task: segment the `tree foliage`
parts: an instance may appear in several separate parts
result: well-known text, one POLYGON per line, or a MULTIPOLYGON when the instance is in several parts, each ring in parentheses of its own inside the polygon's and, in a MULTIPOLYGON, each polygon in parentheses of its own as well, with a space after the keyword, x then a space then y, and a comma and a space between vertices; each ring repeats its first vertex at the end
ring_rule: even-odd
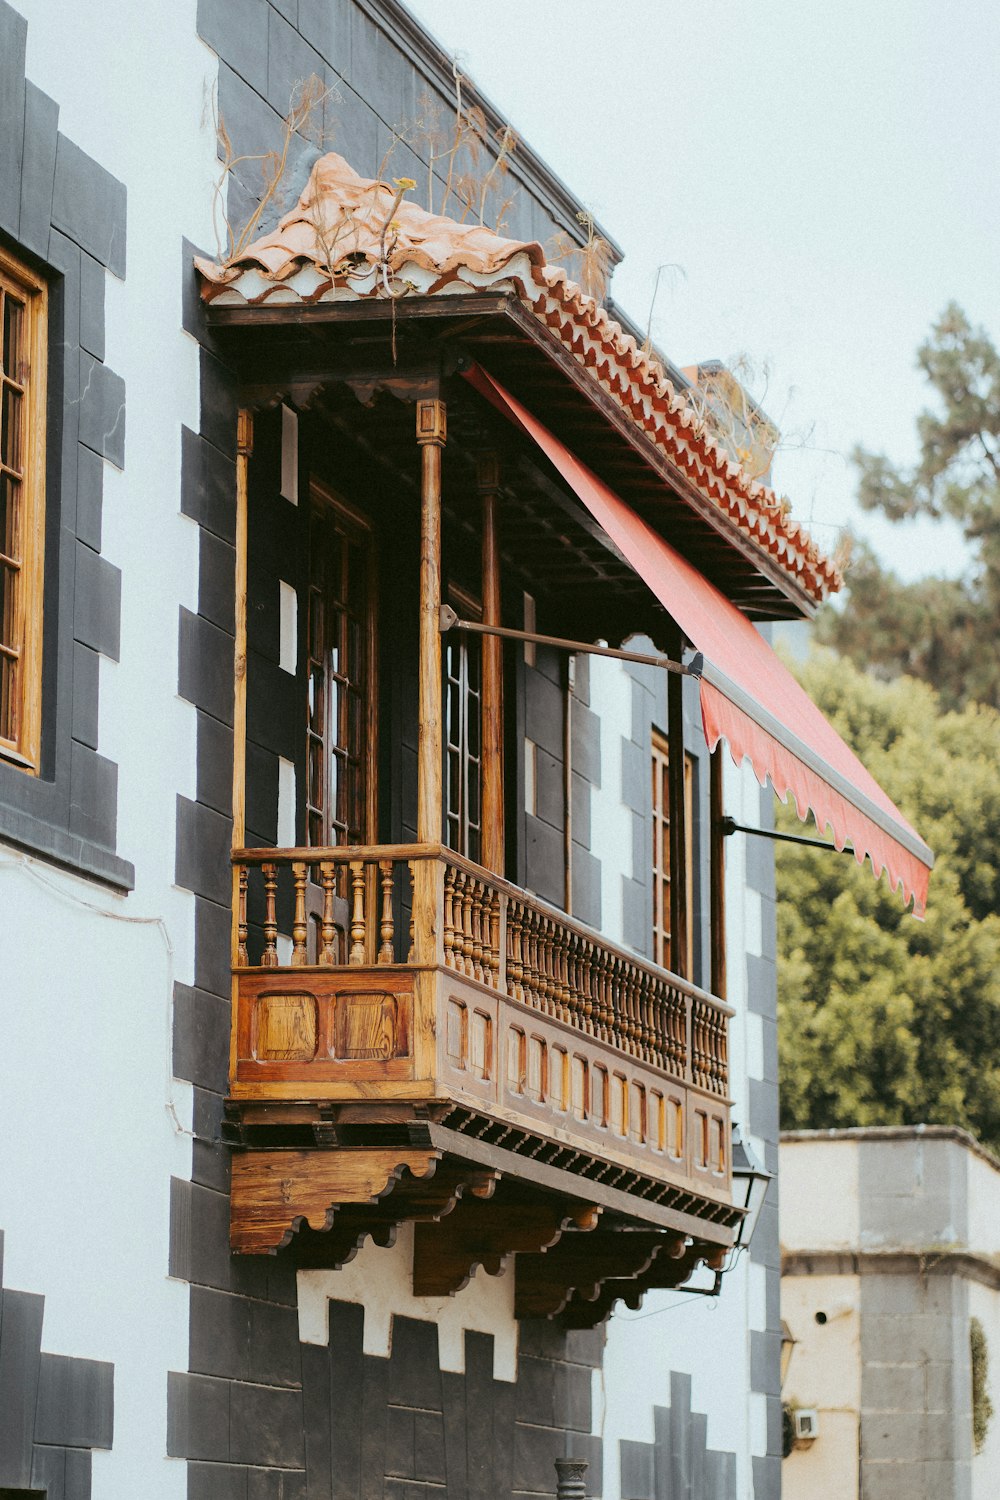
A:
MULTIPOLYGON (((808 692, 937 854, 925 923, 904 911, 900 896, 845 854, 789 845, 778 847, 779 1010, 782 1122, 786 1129, 929 1122, 963 1125, 995 1148, 1000 1148, 1000 777, 1000 713, 981 703, 946 712, 932 688, 909 677, 882 683, 826 651, 813 656, 801 676, 808 692)), ((780 826, 801 831, 792 811, 780 809, 780 826)))
POLYGON ((960 307, 949 305, 918 352, 918 362, 935 396, 935 407, 918 417, 919 458, 912 470, 901 470, 884 455, 856 449, 853 458, 859 469, 859 502, 895 522, 922 516, 957 520, 969 545, 971 564, 967 577, 929 577, 905 584, 864 546, 858 547, 848 575, 849 594, 842 609, 827 608, 819 624, 819 637, 860 664, 890 678, 906 672, 933 685, 947 709, 975 700, 1000 707, 1000 587, 1000 355, 985 330, 973 327, 960 307))

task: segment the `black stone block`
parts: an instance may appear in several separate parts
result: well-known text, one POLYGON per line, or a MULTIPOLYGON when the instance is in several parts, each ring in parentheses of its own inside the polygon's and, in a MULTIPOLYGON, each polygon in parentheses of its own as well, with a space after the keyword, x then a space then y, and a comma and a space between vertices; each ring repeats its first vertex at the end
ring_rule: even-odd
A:
POLYGON ((25 85, 24 106, 24 148, 20 195, 20 210, 17 237, 19 245, 44 259, 48 257, 58 125, 58 105, 28 80, 25 85))
MULTIPOLYGON (((383 1500, 383 1478, 385 1471, 386 1436, 386 1415, 388 1403, 389 1361, 367 1356, 363 1360, 360 1419, 360 1444, 358 1460, 358 1480, 354 1495, 362 1500, 383 1500)), ((335 1495, 344 1494, 335 1468, 335 1495)))
POLYGON ((228 1078, 229 1047, 231 1016, 229 1003, 198 989, 175 983, 174 990, 173 1030, 173 1075, 218 1093, 224 1092, 228 1078))
POLYGON ((187 1500, 247 1500, 247 1468, 221 1463, 189 1462, 188 1467, 187 1500))
MULTIPOLYGON (((468 1465, 467 1460, 468 1420, 465 1375, 443 1370, 441 1374, 446 1477, 448 1500, 467 1500, 468 1490, 468 1465)), ((478 1435, 473 1435, 474 1442, 478 1435)))
POLYGON ((574 702, 572 710, 572 757, 574 770, 596 787, 601 787, 600 719, 590 708, 574 702))
POLYGON ((100 455, 85 446, 76 444, 77 473, 75 530, 79 540, 96 552, 100 552, 102 537, 102 521, 104 462, 100 455))
POLYGON ((199 711, 197 715, 197 800, 230 818, 232 809, 233 730, 210 715, 199 711))
POLYGON ((247 750, 247 777, 246 816, 248 829, 262 844, 273 844, 277 837, 278 789, 279 757, 272 751, 265 749, 248 739, 247 750))
MULTIPOLYGON (((47 1500, 66 1500, 66 1470, 67 1450, 63 1447, 44 1446, 40 1445, 33 1449, 31 1472, 31 1494, 47 1500)), ((89 1452, 80 1456, 85 1458, 89 1478, 90 1458, 89 1452)), ((5 1490, 0 1493, 21 1495, 26 1492, 5 1490)))
POLYGON ((231 988, 230 955, 231 917, 229 901, 224 907, 200 897, 196 902, 195 915, 195 982, 199 988, 220 996, 228 996, 231 988))
POLYGON ((250 1373, 250 1324, 252 1303, 246 1298, 200 1286, 192 1286, 190 1293, 190 1309, 189 1364, 191 1372, 236 1380, 246 1380, 250 1373))
POLYGON ((553 1420, 555 1425, 571 1431, 591 1433, 592 1373, 589 1365, 560 1364, 555 1366, 553 1383, 553 1420))
POLYGON ((592 808, 591 785, 574 769, 571 781, 572 830, 574 840, 585 848, 590 848, 591 838, 592 808))
POLYGON ((574 841, 572 848, 572 903, 574 916, 596 929, 601 927, 601 863, 595 856, 574 841))
POLYGON ((304 735, 302 731, 304 696, 301 686, 297 679, 279 668, 275 662, 270 662, 253 652, 248 652, 248 735, 259 745, 288 760, 295 761, 300 754, 304 735))
POLYGON ((99 361, 103 361, 105 356, 105 297, 106 275, 104 267, 84 251, 81 255, 80 307, 79 337, 81 348, 87 351, 99 361))
POLYGON ((179 668, 178 689, 180 696, 231 727, 233 712, 233 638, 206 619, 181 607, 179 629, 179 668))
POLYGON ((528 668, 525 672, 525 736, 560 761, 563 754, 563 693, 561 688, 539 671, 528 668))
POLYGON ((772 1018, 777 1015, 777 972, 775 964, 772 960, 751 954, 746 957, 747 971, 748 1009, 753 1013, 772 1018))
POLYGON ((247 1470, 248 1478, 248 1500, 306 1500, 306 1483, 304 1471, 269 1468, 251 1468, 247 1470))
POLYGON ((526 886, 554 904, 561 905, 565 898, 564 839, 561 831, 528 814, 525 819, 525 858, 526 886))
POLYGON ((389 1400, 395 1404, 440 1410, 439 1359, 437 1324, 398 1316, 393 1321, 389 1400))
POLYGON ((555 1373, 559 1367, 550 1360, 527 1356, 522 1353, 518 1361, 515 1406, 517 1420, 538 1423, 548 1426, 556 1426, 555 1405, 555 1373))
POLYGON ((304 1444, 302 1428, 302 1398, 299 1390, 283 1390, 257 1384, 233 1383, 232 1390, 230 1444, 230 1456, 233 1461, 250 1465, 283 1468, 301 1468, 304 1464, 304 1444))
POLYGON ((14 1290, 3 1290, 0 1305, 0 1410, 4 1416, 0 1424, 0 1474, 12 1488, 27 1487, 30 1481, 36 1398, 39 1380, 40 1349, 44 1301, 41 1296, 14 1290))
POLYGON ((41 1353, 34 1435, 35 1442, 82 1448, 111 1448, 113 1439, 114 1367, 111 1363, 41 1353))
POLYGON ((297 0, 297 25, 300 32, 311 45, 321 53, 325 60, 344 77, 350 73, 350 7, 338 4, 330 4, 328 0, 297 0))
POLYGON ((232 633, 234 629, 235 589, 235 548, 203 527, 199 537, 199 588, 198 601, 199 613, 227 632, 232 633))
POLYGON ((332 1500, 331 1435, 331 1385, 330 1352, 327 1348, 304 1343, 301 1347, 301 1360, 303 1391, 303 1419, 307 1484, 310 1500, 332 1500))
POLYGON ((71 769, 69 823, 70 831, 89 842, 111 849, 115 847, 117 819, 117 765, 96 753, 85 745, 73 741, 71 749, 71 769))
POLYGON ((74 739, 94 750, 97 746, 99 697, 99 657, 97 652, 82 644, 74 641, 72 734, 74 739))
POLYGON ((653 1463, 654 1453, 653 1445, 629 1440, 620 1440, 620 1491, 622 1500, 656 1500, 653 1463))
POLYGON ((125 384, 121 377, 86 351, 80 350, 80 378, 79 441, 113 463, 120 469, 124 469, 126 416, 125 384))
POLYGON ((750 1330, 750 1360, 751 1390, 771 1396, 780 1394, 780 1369, 781 1333, 780 1328, 769 1331, 750 1330))
POLYGON ((554 1428, 516 1423, 514 1435, 513 1488, 517 1491, 551 1494, 555 1486, 554 1460, 565 1453, 565 1434, 554 1428))
POLYGON ((769 1142, 777 1142, 779 1135, 779 1111, 778 1090, 775 1085, 750 1078, 748 1083, 749 1105, 749 1128, 753 1134, 769 1142))
MULTIPOLYGON (((781 1500, 781 1458, 779 1454, 764 1457, 754 1456, 752 1460, 753 1494, 755 1500, 781 1500)), ((735 1461, 733 1461, 733 1472, 735 1480, 735 1461)))
POLYGON ((197 32, 219 56, 247 80, 249 84, 262 95, 266 92, 268 39, 268 7, 264 0, 198 0, 197 15, 197 32))
POLYGON ((235 458, 237 406, 235 382, 231 371, 206 349, 201 348, 200 358, 201 432, 206 439, 228 457, 235 458))
POLYGON ((179 1178, 171 1178, 170 1190, 169 1275, 180 1280, 228 1289, 228 1198, 179 1178), (225 1245, 226 1253, 223 1259, 219 1254, 219 1240, 225 1245), (224 1231, 225 1240, 218 1231, 224 1231))
POLYGON ((116 275, 124 278, 126 266, 126 189, 101 166, 60 133, 58 137, 52 212, 52 223, 116 275))
POLYGON ((229 1458, 230 1385, 228 1381, 190 1373, 168 1372, 167 1407, 167 1456, 222 1461, 229 1458))
POLYGON ((446 1484, 446 1474, 444 1424, 442 1415, 436 1412, 418 1411, 414 1415, 413 1435, 414 1439, 414 1475, 416 1479, 431 1484, 446 1484))
POLYGON ((84 544, 77 542, 75 554, 74 628, 75 639, 113 660, 118 661, 120 650, 121 575, 119 569, 84 544))
POLYGON ((182 431, 181 512, 230 543, 235 540, 235 464, 232 458, 201 436, 184 427, 182 431))
POLYGON ((389 1404, 386 1414, 386 1434, 385 1471, 387 1476, 406 1479, 415 1479, 414 1456, 414 1411, 410 1408, 389 1404))
POLYGON ((5 144, 0 159, 0 226, 16 240, 19 230, 23 140, 25 113, 25 58, 27 21, 9 5, 3 2, 0 6, 0 139, 5 144))
POLYGON ((563 763, 538 746, 535 757, 535 812, 538 817, 556 829, 563 829, 565 816, 565 797, 563 763))
POLYGON ((228 1147, 219 1142, 196 1139, 192 1141, 192 1156, 191 1177, 193 1182, 224 1194, 229 1194, 231 1183, 231 1153, 228 1147))
MULTIPOLYGON (((273 10, 269 14, 268 37, 267 100, 281 117, 288 113, 291 101, 301 97, 301 87, 314 76, 324 81, 327 70, 322 57, 302 36, 292 22, 273 10)), ((309 124, 312 128, 309 133, 322 131, 322 105, 318 114, 309 124)))
POLYGON ((230 900, 232 888, 230 856, 232 821, 203 805, 178 795, 177 807, 175 879, 179 885, 221 905, 230 900))
POLYGON ((268 1385, 281 1386, 300 1385, 302 1377, 298 1333, 297 1308, 256 1301, 251 1305, 250 1375, 252 1379, 268 1385))
POLYGON ((636 743, 622 736, 621 800, 628 807, 641 814, 647 814, 650 797, 650 769, 648 757, 636 743))

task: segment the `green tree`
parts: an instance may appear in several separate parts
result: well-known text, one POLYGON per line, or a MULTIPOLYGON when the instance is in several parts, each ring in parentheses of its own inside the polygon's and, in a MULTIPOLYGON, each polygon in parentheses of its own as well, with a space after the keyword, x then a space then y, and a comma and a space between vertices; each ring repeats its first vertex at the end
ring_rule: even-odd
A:
MULTIPOLYGON (((931 1122, 963 1125, 995 1148, 1000 1148, 1000 914, 1000 713, 981 703, 946 712, 931 687, 907 677, 881 683, 829 652, 816 653, 801 675, 811 696, 933 848, 937 856, 925 922, 904 911, 899 895, 845 854, 790 845, 778 846, 779 1016, 782 1122, 788 1128, 931 1122)), ((779 824, 791 832, 801 830, 793 810, 779 810, 779 824)))
POLYGON ((819 638, 860 664, 890 678, 906 672, 935 686, 946 709, 974 700, 1000 706, 1000 572, 1000 355, 985 330, 973 327, 960 307, 949 305, 918 352, 918 363, 936 396, 935 408, 918 417, 919 459, 911 471, 900 470, 886 456, 856 449, 852 457, 859 468, 859 502, 895 522, 922 516, 957 520, 970 547, 968 576, 903 582, 864 546, 857 547, 848 575, 849 593, 842 608, 827 608, 819 621, 819 638))

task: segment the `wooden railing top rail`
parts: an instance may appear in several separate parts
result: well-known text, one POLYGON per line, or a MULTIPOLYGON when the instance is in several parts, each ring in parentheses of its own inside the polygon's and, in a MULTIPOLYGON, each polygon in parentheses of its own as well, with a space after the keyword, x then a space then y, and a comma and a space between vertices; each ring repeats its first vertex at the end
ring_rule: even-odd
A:
POLYGON ((701 1000, 728 1017, 736 1013, 733 1007, 690 981, 619 945, 598 930, 569 915, 537 894, 514 884, 439 843, 404 844, 278 848, 243 848, 232 851, 234 865, 313 863, 329 862, 347 865, 360 862, 442 860, 484 882, 509 899, 528 903, 542 914, 583 939, 656 978, 665 979, 692 1000, 701 1000))

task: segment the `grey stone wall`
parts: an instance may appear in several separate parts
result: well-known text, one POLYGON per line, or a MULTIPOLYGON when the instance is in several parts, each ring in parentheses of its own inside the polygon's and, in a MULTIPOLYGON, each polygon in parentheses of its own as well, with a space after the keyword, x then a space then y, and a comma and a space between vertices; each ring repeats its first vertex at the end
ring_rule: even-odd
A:
POLYGON ((52 1500, 89 1500, 91 1489, 91 1450, 110 1448, 113 1440, 114 1366, 107 1362, 49 1354, 42 1350, 44 1296, 3 1286, 3 1236, 0 1232, 0 1495, 28 1494, 47 1495, 52 1500))
POLYGON ((105 364, 104 303, 106 273, 125 276, 126 189, 58 130, 58 106, 25 77, 26 21, 4 0, 0 4, 0 242, 43 275, 49 286, 49 350, 47 423, 42 735, 40 775, 32 775, 0 759, 0 838, 119 888, 131 888, 135 871, 116 851, 117 766, 98 752, 98 656, 119 659, 121 573, 100 554, 104 463, 125 466, 125 383, 105 364))
POLYGON ((683 1496, 687 1500, 736 1500, 736 1453, 710 1449, 707 1445, 707 1415, 691 1411, 691 1376, 673 1372, 670 1379, 670 1407, 653 1407, 654 1440, 651 1444, 623 1439, 620 1446, 622 1500, 673 1500, 673 1496, 683 1496))

